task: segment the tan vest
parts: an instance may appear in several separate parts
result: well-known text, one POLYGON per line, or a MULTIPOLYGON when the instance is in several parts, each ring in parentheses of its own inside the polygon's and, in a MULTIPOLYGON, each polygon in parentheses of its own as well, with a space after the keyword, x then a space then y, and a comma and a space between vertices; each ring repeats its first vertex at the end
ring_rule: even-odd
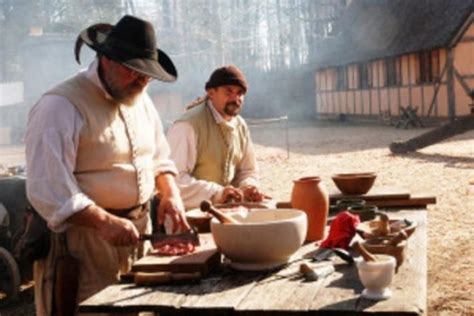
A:
POLYGON ((82 116, 85 124, 80 133, 74 175, 81 190, 101 207, 114 209, 127 208, 146 202, 154 191, 153 156, 155 149, 155 127, 152 103, 145 100, 145 94, 132 106, 126 106, 105 98, 104 92, 81 73, 62 83, 46 93, 65 97, 75 106, 82 116))
POLYGON ((237 123, 234 129, 225 124, 217 124, 214 118, 207 102, 202 103, 193 107, 184 114, 178 121, 187 121, 192 125, 197 139, 197 157, 195 166, 192 172, 192 176, 198 179, 215 182, 221 185, 231 185, 244 154, 249 137, 249 133, 248 128, 244 120, 239 116, 236 117, 237 123))

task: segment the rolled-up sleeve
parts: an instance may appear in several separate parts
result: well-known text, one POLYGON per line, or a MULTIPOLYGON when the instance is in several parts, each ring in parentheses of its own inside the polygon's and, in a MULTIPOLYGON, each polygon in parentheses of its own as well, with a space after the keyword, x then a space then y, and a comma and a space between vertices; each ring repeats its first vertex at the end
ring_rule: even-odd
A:
POLYGON ((72 215, 94 203, 91 199, 81 192, 73 175, 75 163, 80 130, 83 124, 82 117, 72 104, 66 99, 59 96, 47 95, 42 97, 29 113, 27 130, 25 140, 27 171, 27 195, 30 202, 47 222, 50 229, 57 232, 64 231, 68 226, 66 220, 72 215))

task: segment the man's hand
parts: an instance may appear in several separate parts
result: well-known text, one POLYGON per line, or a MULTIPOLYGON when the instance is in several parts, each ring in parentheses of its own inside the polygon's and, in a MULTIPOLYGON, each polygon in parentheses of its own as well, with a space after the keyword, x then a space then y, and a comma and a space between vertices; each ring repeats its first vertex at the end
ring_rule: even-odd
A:
POLYGON ((259 190, 256 186, 249 185, 242 188, 243 195, 244 199, 244 201, 253 202, 259 202, 263 201, 264 198, 269 198, 264 193, 259 190))
POLYGON ((137 229, 133 223, 128 219, 122 218, 112 215, 111 215, 98 231, 102 238, 114 246, 121 247, 136 245, 139 241, 139 233, 137 229))
POLYGON ((173 174, 163 173, 156 177, 155 181, 156 187, 161 194, 159 207, 158 210, 158 225, 161 225, 165 223, 165 219, 168 218, 171 220, 171 229, 172 233, 179 233, 191 229, 190 225, 187 222, 185 215, 185 209, 182 200, 180 196, 180 192, 175 182, 173 174))
POLYGON ((112 245, 114 246, 121 247, 136 245, 139 241, 139 233, 136 227, 130 220, 118 217, 108 212, 96 205, 92 204, 81 211, 71 216, 69 220, 70 223, 96 229, 101 237, 112 245))
POLYGON ((170 195, 172 196, 162 196, 159 204, 158 211, 158 224, 161 225, 165 223, 165 219, 168 218, 171 220, 171 227, 172 233, 178 233, 186 231, 190 229, 190 226, 187 222, 185 216, 184 207, 181 198, 178 196, 170 195))
POLYGON ((242 201, 244 196, 242 191, 239 189, 232 186, 225 186, 223 190, 221 201, 217 201, 220 203, 235 202, 240 202, 242 201))

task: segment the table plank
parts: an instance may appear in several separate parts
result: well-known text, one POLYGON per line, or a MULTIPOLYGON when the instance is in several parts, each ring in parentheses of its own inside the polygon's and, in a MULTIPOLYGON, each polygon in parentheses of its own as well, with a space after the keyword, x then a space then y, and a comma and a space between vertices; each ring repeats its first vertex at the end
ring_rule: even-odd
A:
MULTIPOLYGON (((420 194, 416 194, 418 195, 413 195, 408 198, 400 198, 396 197, 388 199, 386 198, 381 199, 373 198, 370 200, 366 200, 367 204, 374 205, 378 207, 389 208, 398 208, 396 209, 405 208, 410 208, 425 209, 428 204, 436 204, 437 201, 435 196, 426 195, 420 194)), ((276 204, 277 208, 291 208, 291 201, 281 201, 276 204)), ((331 204, 335 206, 337 199, 331 199, 331 204)))
POLYGON ((366 194, 352 195, 343 194, 338 190, 333 190, 329 192, 329 196, 331 204, 335 202, 340 199, 354 199, 352 198, 363 199, 368 202, 374 200, 390 200, 394 199, 397 200, 410 199, 410 193, 408 189, 395 186, 373 186, 366 194))
POLYGON ((337 259, 335 263, 336 272, 322 280, 315 282, 304 282, 296 275, 299 265, 307 259, 301 257, 316 249, 314 243, 307 244, 298 251, 293 262, 282 269, 271 272, 236 272, 225 266, 219 268, 197 284, 161 286, 151 287, 137 287, 132 284, 122 284, 112 285, 80 304, 80 311, 85 313, 94 312, 105 312, 114 313, 148 311, 158 312, 162 315, 172 314, 195 315, 211 314, 226 315, 279 315, 311 313, 337 315, 391 314, 404 315, 420 315, 426 312, 427 261, 426 256, 426 211, 413 210, 389 213, 390 218, 404 218, 417 221, 418 227, 408 241, 406 259, 395 276, 391 288, 394 294, 389 300, 377 302, 370 301, 359 297, 363 287, 359 280, 355 266, 350 266, 337 259))
MULTIPOLYGON (((311 301, 319 290, 324 280, 320 280, 316 282, 305 282, 299 273, 299 265, 304 262, 309 264, 309 259, 302 258, 310 258, 310 256, 316 249, 315 243, 311 242, 302 247, 292 258, 293 261, 285 267, 268 276, 260 281, 250 290, 248 294, 239 304, 236 308, 236 311, 264 311, 268 312, 273 311, 283 311, 287 312, 294 311, 306 311, 311 301)), ((322 266, 330 264, 330 262, 319 263, 318 266, 322 266)), ((315 268, 317 265, 310 264, 315 268)))
POLYGON ((106 288, 80 304, 80 311, 83 313, 127 313, 141 311, 156 311, 166 309, 173 309, 178 308, 185 299, 187 291, 183 291, 183 287, 173 287, 170 291, 163 287, 158 290, 152 287, 138 287, 133 284, 117 284, 106 288))
POLYGON ((230 313, 234 310, 236 305, 244 298, 247 296, 250 290, 258 281, 265 276, 260 273, 243 273, 237 274, 227 268, 223 267, 215 277, 211 278, 214 281, 212 286, 208 287, 208 289, 203 291, 201 288, 196 288, 195 292, 188 295, 185 302, 180 306, 183 310, 184 314, 193 312, 194 310, 198 315, 200 310, 226 311, 230 313))

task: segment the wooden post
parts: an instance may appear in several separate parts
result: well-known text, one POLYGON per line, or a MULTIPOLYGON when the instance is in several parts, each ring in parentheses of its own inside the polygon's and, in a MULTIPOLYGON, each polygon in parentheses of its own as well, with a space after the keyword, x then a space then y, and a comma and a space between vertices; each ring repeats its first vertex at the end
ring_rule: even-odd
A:
POLYGON ((318 90, 319 87, 318 82, 318 71, 315 71, 314 74, 314 87, 315 95, 314 102, 315 100, 314 109, 316 115, 317 115, 319 111, 318 110, 318 105, 321 103, 317 101, 320 96, 320 94, 318 90))
MULTIPOLYGON (((403 56, 400 56, 399 59, 399 63, 397 63, 397 67, 400 75, 400 81, 397 85, 398 103, 396 108, 399 109, 399 108, 401 105, 401 86, 403 86, 403 70, 402 66, 403 60, 403 56)), ((398 113, 400 116, 400 110, 398 110, 398 113)))
POLYGON ((454 52, 452 47, 449 47, 447 53, 447 81, 448 113, 448 117, 450 122, 453 122, 455 118, 456 114, 455 107, 455 103, 454 80, 454 52))
POLYGON ((420 82, 419 84, 421 92, 421 111, 420 116, 424 116, 426 114, 425 111, 425 94, 424 92, 425 84, 424 82, 420 82))
POLYGON ((411 64, 410 60, 412 55, 408 53, 407 58, 408 78, 408 94, 409 100, 408 104, 413 106, 412 99, 412 88, 411 64))
POLYGON ((374 79, 372 66, 372 62, 367 62, 368 81, 368 87, 367 87, 369 95, 369 115, 372 115, 372 89, 374 85, 374 79))
POLYGON ((362 82, 361 78, 362 79, 361 75, 362 67, 358 67, 358 89, 360 101, 360 114, 364 114, 364 100, 362 91, 363 89, 362 82))
POLYGON ((382 69, 382 60, 378 60, 376 64, 377 73, 376 71, 377 77, 377 88, 378 106, 378 115, 380 116, 382 112, 381 103, 381 92, 382 80, 384 79, 381 79, 380 72, 382 69))
POLYGON ((454 66, 453 68, 454 70, 454 74, 456 78, 461 85, 466 94, 466 95, 470 96, 471 90, 469 86, 465 81, 463 77, 461 75, 454 66))
POLYGON ((287 159, 291 158, 290 157, 290 148, 289 135, 288 128, 289 130, 288 123, 288 118, 289 117, 285 116, 285 137, 287 153, 287 159))
POLYGON ((447 61, 444 66, 440 76, 439 79, 435 82, 434 87, 434 93, 432 99, 431 103, 430 101, 430 106, 426 116, 429 117, 433 109, 433 108, 437 109, 437 107, 435 107, 437 98, 437 95, 442 84, 443 84, 442 79, 443 78, 447 68, 447 61))
POLYGON ((352 68, 351 66, 352 72, 352 80, 353 98, 353 113, 355 114, 357 113, 356 108, 356 93, 357 89, 356 78, 356 69, 357 69, 354 65, 352 68))

